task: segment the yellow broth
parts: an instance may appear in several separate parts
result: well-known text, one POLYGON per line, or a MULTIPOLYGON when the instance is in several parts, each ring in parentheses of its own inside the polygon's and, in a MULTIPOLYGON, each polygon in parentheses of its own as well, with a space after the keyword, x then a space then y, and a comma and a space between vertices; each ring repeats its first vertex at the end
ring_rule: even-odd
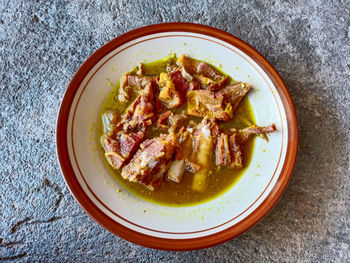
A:
MULTIPOLYGON (((240 178, 244 173, 250 162, 253 154, 255 138, 249 140, 246 144, 242 145, 243 161, 243 167, 240 169, 230 169, 226 167, 216 166, 214 154, 213 159, 212 168, 209 173, 206 180, 207 184, 206 190, 202 192, 198 192, 192 189, 192 184, 193 174, 185 170, 181 183, 170 182, 165 179, 160 188, 154 191, 149 190, 141 184, 130 182, 122 178, 120 174, 120 170, 114 170, 107 162, 104 158, 106 164, 116 180, 130 192, 141 198, 152 202, 170 206, 188 206, 204 202, 214 198, 222 194, 231 188, 240 178)), ((219 128, 243 128, 255 124, 255 120, 252 108, 250 103, 248 97, 245 97, 240 104, 231 121, 227 123, 219 123, 219 128)), ((119 83, 117 83, 106 99, 101 111, 98 127, 98 138, 103 134, 102 119, 102 115, 106 110, 113 109, 122 114, 130 103, 120 103, 117 98, 119 83)), ((146 75, 156 75, 164 71, 168 60, 174 57, 168 57, 164 59, 145 64, 146 75)), ((162 132, 157 130, 153 124, 148 130, 147 138, 158 137, 162 132)), ((186 104, 180 108, 173 112, 186 112, 186 104)), ((197 123, 201 122, 201 118, 189 117, 197 123)), ((104 152, 102 147, 99 148, 104 157, 104 152)))

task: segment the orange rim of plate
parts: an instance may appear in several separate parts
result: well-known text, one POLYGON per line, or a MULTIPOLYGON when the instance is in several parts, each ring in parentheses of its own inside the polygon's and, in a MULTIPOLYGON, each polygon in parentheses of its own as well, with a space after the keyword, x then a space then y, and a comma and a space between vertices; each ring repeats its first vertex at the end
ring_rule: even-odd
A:
POLYGON ((256 50, 248 44, 240 39, 226 32, 208 26, 189 23, 163 23, 139 28, 126 33, 114 39, 99 49, 87 59, 75 74, 66 91, 62 101, 57 121, 56 141, 57 145, 57 154, 63 175, 68 186, 73 195, 86 212, 98 223, 106 229, 124 239, 140 245, 152 248, 168 250, 189 250, 205 248, 219 244, 229 240, 241 234, 249 229, 261 220, 274 206, 282 195, 289 181, 294 168, 297 155, 298 141, 298 130, 296 114, 291 97, 282 79, 272 65, 256 50), (240 222, 226 229, 213 234, 196 238, 184 239, 169 239, 152 236, 141 233, 128 228, 115 221, 98 208, 87 195, 79 183, 72 167, 69 157, 68 151, 67 132, 68 118, 75 95, 85 77, 100 60, 112 51, 121 46, 135 39, 145 36, 158 33, 166 33, 169 32, 187 32, 205 35, 219 39, 239 49, 257 63, 268 76, 274 85, 279 95, 283 105, 287 119, 288 141, 285 160, 281 171, 275 185, 269 194, 265 199, 256 209, 240 222))

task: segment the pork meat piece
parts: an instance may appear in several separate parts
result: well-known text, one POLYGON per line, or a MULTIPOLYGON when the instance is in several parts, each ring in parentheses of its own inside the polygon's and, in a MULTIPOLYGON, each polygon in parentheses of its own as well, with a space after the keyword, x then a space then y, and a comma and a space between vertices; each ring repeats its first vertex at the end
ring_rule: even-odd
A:
POLYGON ((250 90, 252 87, 252 85, 248 83, 235 83, 237 84, 232 84, 220 90, 215 94, 218 96, 223 96, 226 102, 231 104, 232 108, 232 112, 235 112, 240 102, 243 98, 250 90))
POLYGON ((157 120, 156 125, 157 129, 162 130, 166 130, 170 128, 170 122, 169 117, 173 115, 174 114, 170 111, 163 112, 165 113, 160 114, 157 120))
POLYGON ((141 93, 135 100, 127 109, 121 121, 117 126, 122 126, 123 131, 140 130, 144 130, 152 124, 152 120, 154 115, 153 110, 153 88, 150 82, 141 93))
POLYGON ((160 75, 158 83, 160 89, 159 96, 159 100, 163 102, 168 108, 176 108, 182 105, 183 103, 183 97, 181 96, 179 91, 177 90, 173 81, 170 77, 168 73, 163 72, 160 75))
POLYGON ((166 172, 170 166, 174 151, 177 143, 177 137, 173 134, 166 135, 162 135, 156 138, 150 139, 147 140, 140 145, 140 149, 138 151, 133 157, 129 164, 124 167, 121 174, 123 178, 128 180, 132 182, 136 182, 145 185, 148 189, 153 190, 160 186, 166 172))
POLYGON ((111 133, 116 128, 118 123, 120 119, 120 115, 114 110, 108 110, 102 114, 102 121, 103 125, 104 133, 111 133))
POLYGON ((252 135, 258 135, 262 138, 268 141, 268 137, 267 137, 266 133, 270 133, 276 131, 276 127, 275 124, 270 124, 272 125, 264 126, 259 126, 253 125, 242 130, 239 130, 239 141, 242 143, 246 142, 252 135))
POLYGON ((230 103, 226 103, 223 96, 214 92, 206 90, 194 90, 187 93, 187 113, 192 116, 203 117, 208 116, 208 117, 224 121, 227 121, 234 116, 233 115, 232 107, 230 103))
POLYGON ((249 138, 253 135, 258 135, 266 139, 267 139, 266 133, 272 132, 276 130, 275 124, 264 127, 256 126, 251 126, 242 130, 233 129, 228 133, 223 132, 218 136, 216 146, 216 165, 228 166, 230 168, 242 168, 243 164, 243 156, 241 148, 242 144, 248 141, 249 138))
POLYGON ((146 87, 151 83, 154 83, 154 79, 149 77, 144 77, 126 74, 122 77, 118 93, 118 97, 119 101, 123 102, 127 102, 129 101, 138 93, 146 87))
POLYGON ((156 125, 158 130, 167 130, 171 133, 177 133, 181 131, 181 130, 185 130, 189 121, 189 117, 184 114, 174 114, 170 111, 168 111, 163 113, 158 117, 156 125))
POLYGON ((193 90, 200 89, 201 86, 199 81, 195 79, 190 75, 183 69, 182 71, 178 70, 173 71, 169 73, 169 75, 173 82, 177 90, 180 92, 181 96, 185 97, 187 92, 193 90), (188 74, 186 75, 184 77, 184 74, 188 74))
POLYGON ((102 145, 104 149, 106 158, 110 165, 115 169, 119 169, 124 166, 130 158, 137 150, 140 144, 143 140, 146 134, 142 131, 128 133, 123 131, 119 131, 114 138, 113 138, 107 134, 102 135, 100 140, 102 145))
POLYGON ((181 55, 177 61, 177 65, 178 65, 184 68, 186 73, 193 76, 198 79, 204 89, 212 90, 216 90, 226 85, 229 79, 229 77, 221 74, 214 69, 205 62, 199 62, 183 55, 181 55))

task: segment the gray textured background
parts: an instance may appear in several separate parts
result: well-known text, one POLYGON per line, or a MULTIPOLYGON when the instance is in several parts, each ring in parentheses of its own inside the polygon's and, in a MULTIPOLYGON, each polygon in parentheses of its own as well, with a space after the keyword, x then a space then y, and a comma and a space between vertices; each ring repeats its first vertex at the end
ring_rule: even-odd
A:
POLYGON ((82 0, 66 2, 0 0, 0 168, 0 260, 41 261, 66 261, 193 262, 285 262, 350 262, 350 256, 350 108, 350 1, 256 1, 227 3, 219 1, 182 1, 175 4, 161 0, 143 2, 99 0, 94 5, 82 0), (251 44, 273 64, 286 82, 294 101, 299 120, 300 138, 299 154, 294 174, 284 196, 269 215, 255 227, 238 238, 213 248, 189 252, 164 252, 141 247, 120 239, 106 231, 85 214, 69 192, 63 180, 56 160, 55 145, 55 124, 60 102, 71 78, 81 64, 98 48, 120 34, 144 25, 170 21, 186 21, 210 25, 234 34, 251 44))

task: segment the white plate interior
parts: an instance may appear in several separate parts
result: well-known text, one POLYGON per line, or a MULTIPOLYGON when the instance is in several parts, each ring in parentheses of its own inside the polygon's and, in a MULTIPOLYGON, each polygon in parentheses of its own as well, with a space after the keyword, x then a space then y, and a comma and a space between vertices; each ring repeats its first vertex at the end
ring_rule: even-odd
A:
POLYGON ((105 213, 113 219, 123 225, 136 231, 153 236, 177 239, 191 238, 204 236, 221 231, 244 219, 261 204, 274 186, 281 170, 285 156, 288 135, 286 118, 280 98, 272 82, 259 66, 243 52, 225 42, 204 35, 181 32, 170 32, 151 35, 137 39, 114 50, 97 63, 83 81, 74 99, 69 117, 67 134, 69 155, 72 165, 79 182, 84 190, 94 203, 105 213), (197 59, 207 61, 220 68, 236 80, 252 83, 255 90, 248 94, 253 108, 257 125, 276 124, 278 131, 270 135, 269 143, 257 138, 252 160, 250 165, 240 180, 226 193, 211 201, 198 205, 187 207, 171 207, 159 205, 145 201, 127 192, 111 175, 104 162, 98 149, 99 145, 97 138, 97 124, 101 107, 112 88, 110 83, 116 84, 124 73, 140 62, 148 62, 160 59, 166 56, 172 51, 179 55, 183 53, 197 59))

